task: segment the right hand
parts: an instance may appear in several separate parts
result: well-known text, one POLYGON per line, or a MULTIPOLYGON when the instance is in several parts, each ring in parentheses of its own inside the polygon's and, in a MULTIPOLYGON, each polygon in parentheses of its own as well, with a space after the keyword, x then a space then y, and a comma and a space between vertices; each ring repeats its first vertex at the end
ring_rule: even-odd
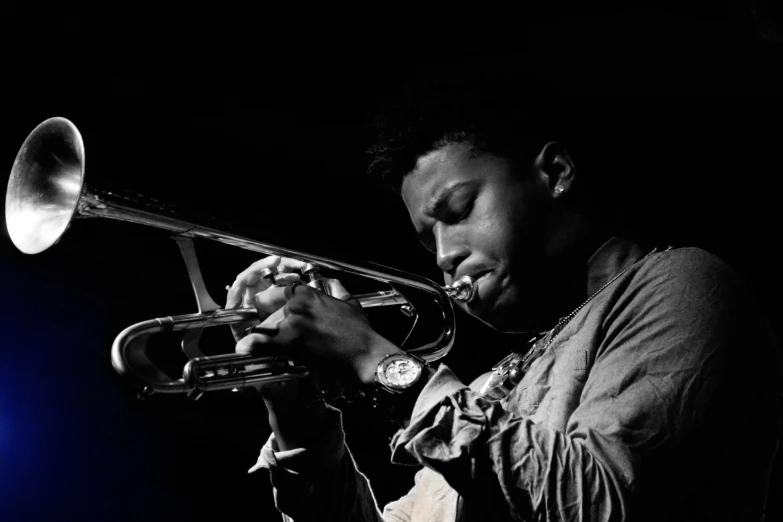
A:
MULTIPOLYGON (((262 277, 262 272, 269 267, 279 270, 274 282, 278 285, 290 284, 299 280, 299 275, 291 271, 303 268, 305 263, 295 259, 276 256, 269 256, 254 263, 238 275, 228 291, 225 309, 230 309, 240 307, 255 307, 259 315, 258 319, 246 321, 231 326, 232 332, 237 343, 236 352, 242 354, 251 353, 251 347, 255 348, 255 355, 259 355, 256 348, 268 337, 250 332, 251 328, 268 319, 274 321, 286 303, 284 296, 285 286, 276 286, 262 277)), ((314 378, 310 376, 303 378, 263 384, 256 386, 264 399, 270 414, 283 414, 307 404, 317 397, 320 391, 314 378)))

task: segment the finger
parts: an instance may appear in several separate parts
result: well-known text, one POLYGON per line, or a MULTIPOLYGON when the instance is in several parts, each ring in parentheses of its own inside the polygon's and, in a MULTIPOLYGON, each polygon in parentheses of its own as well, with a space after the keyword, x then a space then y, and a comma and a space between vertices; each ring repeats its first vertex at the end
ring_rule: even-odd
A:
POLYGON ((280 308, 270 315, 262 322, 252 328, 252 331, 265 334, 265 335, 274 336, 279 332, 279 324, 284 320, 287 315, 287 310, 280 308))
POLYGON ((238 306, 238 302, 241 298, 242 306, 249 307, 253 306, 255 294, 266 289, 274 283, 288 284, 299 279, 298 274, 290 273, 294 270, 304 268, 305 262, 296 259, 277 256, 269 256, 252 264, 245 270, 239 274, 230 289, 229 294, 232 298, 231 302, 234 307, 238 306), (275 268, 279 273, 270 280, 264 277, 266 269, 275 268))
POLYGON ((303 261, 297 259, 285 257, 280 257, 280 263, 277 267, 280 272, 290 272, 294 270, 301 270, 305 267, 307 263, 303 261))
POLYGON ((292 273, 278 273, 275 277, 275 285, 284 286, 301 280, 300 274, 292 273))
POLYGON ((270 268, 277 268, 280 264, 282 258, 279 256, 273 255, 254 262, 237 276, 234 285, 241 285, 246 287, 255 285, 260 281, 264 270, 270 268))
POLYGON ((249 320, 247 321, 243 321, 239 323, 235 323, 230 325, 233 337, 238 342, 246 336, 253 327, 260 322, 257 320, 249 320))
MULTIPOLYGON (((272 286, 262 291, 255 293, 250 303, 244 306, 255 307, 258 316, 258 320, 245 321, 231 325, 231 329, 235 340, 238 341, 246 336, 251 330, 274 335, 277 331, 275 326, 270 326, 282 319, 282 312, 279 312, 287 301, 285 295, 286 287, 282 286, 272 286), (259 320, 265 321, 259 326, 259 320), (257 326, 260 327, 256 330, 252 329, 257 326), (278 315, 273 315, 278 311, 278 315)), ((298 276, 294 274, 286 274, 291 276, 294 281, 298 280, 298 276)))
POLYGON ((282 286, 273 286, 253 295, 252 307, 254 306, 258 314, 260 319, 264 320, 271 314, 283 307, 287 301, 285 295, 286 287, 282 286))
POLYGON ((232 309, 236 308, 242 304, 242 299, 244 292, 242 288, 235 284, 227 288, 227 293, 225 309, 232 309))
POLYGON ((251 333, 237 342, 235 349, 237 354, 244 354, 257 355, 262 354, 264 349, 270 345, 274 344, 270 336, 260 333, 251 333))
POLYGON ((325 278, 328 284, 329 292, 331 296, 349 303, 360 310, 362 308, 360 302, 348 292, 339 280, 331 278, 325 278))
POLYGON ((290 273, 294 270, 300 270, 307 266, 305 262, 296 259, 272 255, 255 262, 237 276, 235 283, 249 287, 253 286, 263 281, 262 277, 264 269, 275 268, 281 273, 290 273))
MULTIPOLYGON (((281 355, 279 348, 270 336, 260 333, 251 333, 238 342, 235 349, 236 353, 242 355, 280 357, 281 355)), ((269 362, 263 362, 258 364, 246 365, 244 370, 250 371, 268 366, 269 362)))
POLYGON ((239 306, 250 306, 252 302, 252 295, 264 289, 270 285, 262 279, 262 272, 268 268, 273 268, 279 265, 281 260, 280 256, 269 256, 252 264, 245 270, 238 275, 228 291, 226 304, 226 308, 235 308, 239 306), (248 296, 248 289, 252 290, 251 296, 248 296))
MULTIPOLYGON (((300 275, 293 273, 280 273, 274 276, 274 280, 275 284, 271 286, 265 282, 264 283, 260 282, 251 287, 246 287, 244 292, 243 303, 243 307, 253 307, 258 293, 280 286, 281 287, 294 283, 300 280, 300 275)), ((283 304, 281 304, 273 309, 275 309, 283 304)), ((274 310, 269 310, 269 313, 274 310)))
POLYGON ((322 293, 305 284, 297 284, 284 287, 284 295, 286 302, 285 309, 292 314, 306 316, 312 316, 312 307, 315 300, 319 299, 322 293))

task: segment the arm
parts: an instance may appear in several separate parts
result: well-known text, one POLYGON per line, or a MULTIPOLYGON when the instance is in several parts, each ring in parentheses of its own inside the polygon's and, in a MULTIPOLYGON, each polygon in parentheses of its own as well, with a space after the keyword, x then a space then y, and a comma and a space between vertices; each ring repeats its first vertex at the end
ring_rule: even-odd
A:
MULTIPOLYGON (((268 383, 258 387, 265 402, 272 434, 263 449, 257 463, 249 472, 264 468, 269 469, 278 509, 299 522, 311 520, 371 521, 382 520, 366 477, 358 471, 345 444, 339 411, 326 405, 319 390, 318 379, 311 376, 303 379, 268 383)), ((227 308, 254 304, 258 312, 258 320, 233 327, 238 353, 263 353, 269 347, 284 345, 286 337, 293 346, 303 350, 309 343, 296 340, 298 331, 289 327, 292 322, 302 327, 336 328, 331 324, 337 322, 336 333, 350 333, 353 344, 359 346, 353 365, 362 379, 372 379, 372 372, 357 370, 372 367, 386 354, 399 349, 367 328, 360 328, 368 323, 359 305, 337 281, 328 280, 338 309, 327 314, 331 320, 320 319, 307 312, 314 308, 320 309, 320 299, 309 289, 299 289, 300 300, 293 300, 293 288, 274 285, 263 277, 267 268, 276 267, 280 272, 274 279, 274 283, 298 281, 299 277, 289 271, 301 267, 303 263, 293 259, 270 256, 255 263, 237 277, 227 296, 227 308), (352 318, 353 323, 344 324, 345 320, 352 318)), ((407 509, 413 496, 409 494, 385 511, 385 520, 397 522, 408 520, 407 509)), ((334 338, 335 330, 326 332, 326 338, 334 338)))
POLYGON ((740 336, 748 336, 747 299, 733 275, 720 263, 692 266, 666 254, 655 269, 631 275, 639 280, 622 282, 615 303, 598 318, 587 312, 574 319, 573 329, 593 328, 600 333, 588 379, 564 430, 554 429, 485 399, 464 386, 443 366, 420 395, 410 426, 393 439, 393 461, 418 462, 438 472, 470 503, 480 484, 476 477, 484 472, 492 479, 511 519, 626 520, 634 496, 645 481, 645 463, 682 444, 698 423, 723 374, 728 348, 740 345, 740 336))
POLYGON ((257 463, 249 470, 249 474, 263 468, 269 470, 276 504, 280 511, 298 522, 314 521, 379 522, 409 522, 416 486, 407 495, 385 507, 382 517, 367 479, 357 468, 345 444, 340 411, 326 405, 321 436, 312 440, 308 446, 282 451, 278 447, 275 435, 271 435, 261 452, 257 463))

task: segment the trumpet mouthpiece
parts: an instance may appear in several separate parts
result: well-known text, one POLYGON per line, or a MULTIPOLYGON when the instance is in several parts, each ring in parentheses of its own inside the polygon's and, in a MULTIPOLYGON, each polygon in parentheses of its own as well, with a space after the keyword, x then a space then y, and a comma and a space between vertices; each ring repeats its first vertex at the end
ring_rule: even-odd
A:
POLYGON ((445 290, 450 297, 456 300, 468 302, 474 297, 476 289, 475 286, 475 281, 472 277, 465 275, 456 280, 452 285, 445 287, 445 290))

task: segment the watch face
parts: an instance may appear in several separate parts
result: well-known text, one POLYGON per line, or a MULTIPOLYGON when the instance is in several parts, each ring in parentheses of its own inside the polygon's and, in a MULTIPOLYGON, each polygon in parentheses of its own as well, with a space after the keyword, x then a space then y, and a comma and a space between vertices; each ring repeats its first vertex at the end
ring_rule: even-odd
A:
POLYGON ((416 361, 401 353, 399 356, 388 358, 383 368, 383 379, 386 385, 396 388, 403 389, 409 387, 415 383, 421 375, 422 371, 421 365, 416 361))

